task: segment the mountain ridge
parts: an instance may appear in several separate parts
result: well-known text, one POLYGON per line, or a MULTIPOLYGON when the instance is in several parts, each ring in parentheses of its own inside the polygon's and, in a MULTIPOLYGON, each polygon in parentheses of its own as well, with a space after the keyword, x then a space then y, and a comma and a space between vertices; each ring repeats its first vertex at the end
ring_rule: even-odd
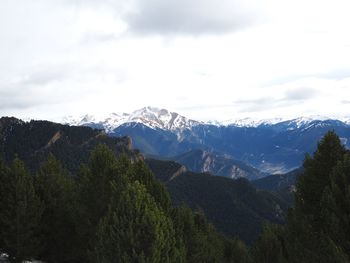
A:
POLYGON ((88 114, 78 117, 66 116, 61 119, 60 123, 77 126, 95 126, 106 130, 106 132, 110 132, 122 125, 128 123, 141 123, 153 129, 160 129, 173 131, 180 129, 188 129, 198 125, 207 125, 222 126, 249 127, 271 126, 284 124, 289 126, 290 129, 302 128, 315 121, 338 121, 349 127, 350 125, 350 117, 345 117, 337 118, 318 115, 302 116, 294 118, 287 117, 283 118, 282 117, 265 119, 251 118, 240 118, 223 121, 213 120, 205 122, 191 119, 174 112, 161 108, 147 106, 129 113, 112 113, 107 116, 98 117, 88 114))
POLYGON ((151 128, 156 129, 160 129, 173 131, 173 130, 190 128, 201 123, 201 122, 189 119, 175 112, 171 112, 167 110, 148 106, 134 111, 130 113, 112 113, 107 117, 100 119, 88 114, 81 117, 75 118, 71 116, 65 117, 62 119, 62 123, 70 125, 81 126, 87 126, 95 124, 97 126, 104 129, 108 132, 110 132, 122 125, 128 123, 141 123, 151 128))

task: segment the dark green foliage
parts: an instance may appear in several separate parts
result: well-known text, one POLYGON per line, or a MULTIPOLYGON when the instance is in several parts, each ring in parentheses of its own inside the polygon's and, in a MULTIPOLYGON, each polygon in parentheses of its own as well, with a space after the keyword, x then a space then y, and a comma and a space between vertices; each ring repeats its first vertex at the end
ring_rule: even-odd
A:
MULTIPOLYGON (((86 233, 86 241, 94 232, 100 216, 108 210, 105 200, 109 200, 108 188, 105 183, 110 179, 100 181, 100 171, 93 172, 90 164, 88 164, 91 151, 100 143, 102 143, 119 156, 115 169, 120 169, 114 174, 114 178, 130 177, 142 181, 163 209, 168 210, 170 205, 168 193, 158 181, 151 178, 151 174, 144 166, 144 162, 138 162, 141 158, 136 150, 130 150, 130 140, 126 138, 110 138, 101 131, 85 127, 71 127, 44 121, 33 121, 26 123, 14 118, 0 118, 0 154, 8 164, 17 153, 32 173, 36 173, 41 165, 47 160, 48 155, 52 154, 62 165, 72 177, 79 177, 76 192, 83 194, 78 196, 81 204, 76 210, 78 217, 84 217, 92 211, 97 212, 85 223, 91 227, 78 225, 79 232, 91 232, 90 234, 86 233), (130 160, 136 164, 131 170, 127 167, 131 165, 130 160), (85 168, 80 169, 81 164, 85 164, 85 168), (81 187, 86 184, 91 186, 81 187), (125 157, 119 157, 123 153, 125 157), (126 158, 128 162, 121 160, 126 158), (93 180, 87 180, 90 176, 93 180)), ((190 193, 184 202, 195 209, 199 208, 220 231, 227 235, 234 237, 238 235, 251 243, 260 231, 261 220, 271 220, 276 223, 275 198, 268 194, 258 194, 251 198, 245 198, 249 195, 243 195, 245 201, 230 191, 239 191, 240 184, 232 188, 232 183, 217 177, 213 178, 214 183, 210 182, 205 178, 202 184, 200 175, 197 182, 191 178, 184 178, 189 181, 184 183, 180 175, 185 172, 185 167, 172 162, 157 162, 151 169, 157 174, 157 178, 175 185, 179 188, 171 192, 172 199, 176 201, 179 195, 191 190, 193 183, 199 185, 193 195, 190 193), (203 190, 209 194, 200 201, 204 204, 193 205, 197 200, 191 201, 192 196, 201 197, 203 190), (221 192, 218 199, 214 190, 219 188, 221 192), (226 200, 220 204, 218 210, 213 203, 220 203, 222 199, 226 200), (259 202, 254 206, 255 199, 259 202), (271 196, 266 199, 263 195, 271 196), (242 208, 246 213, 241 213, 242 208), (247 219, 243 218, 247 215, 247 219)), ((284 210, 286 206, 278 201, 278 205, 284 210)), ((84 247, 89 242, 81 242, 84 247)), ((278 217, 277 221, 281 222, 284 220, 278 217)), ((243 190, 246 184, 242 184, 243 190)))
POLYGON ((90 152, 99 144, 105 144, 116 154, 126 153, 132 159, 140 158, 138 152, 130 149, 130 140, 128 137, 118 138, 113 138, 106 135, 103 131, 94 129, 87 127, 77 127, 59 124, 46 121, 34 121, 26 122, 13 118, 5 118, 0 118, 0 158, 3 158, 5 162, 9 163, 17 156, 22 160, 31 171, 36 172, 47 158, 50 153, 54 155, 68 171, 74 173, 78 172, 81 164, 89 161, 90 152))
POLYGON ((322 222, 322 217, 320 213, 322 195, 326 187, 330 185, 330 175, 332 170, 338 162, 342 160, 346 151, 339 138, 333 131, 327 133, 318 145, 318 147, 313 157, 307 156, 304 163, 304 173, 300 176, 297 184, 296 203, 296 209, 300 209, 304 215, 308 217, 315 225, 317 228, 322 222))
POLYGON ((98 228, 95 252, 96 262, 102 263, 117 262, 147 262, 152 263, 181 262, 183 258, 176 247, 176 242, 175 233, 171 219, 158 207, 156 202, 146 190, 145 186, 136 181, 130 184, 121 192, 119 187, 112 183, 112 198, 107 215, 101 220, 98 228))
POLYGON ((261 235, 258 239, 253 250, 253 255, 254 262, 264 263, 268 263, 272 262, 277 263, 284 263, 288 262, 286 257, 287 257, 285 249, 285 230, 281 226, 275 225, 264 225, 264 227, 261 235))
POLYGON ((325 220, 325 226, 327 235, 344 251, 344 253, 350 256, 350 154, 346 154, 342 162, 339 163, 333 170, 331 177, 331 183, 324 191, 321 202, 322 206, 321 214, 325 220))
MULTIPOLYGON (((88 164, 82 165, 79 174, 68 174, 57 160, 45 150, 45 161, 35 175, 29 173, 17 158, 9 166, 0 161, 0 247, 17 259, 13 262, 20 262, 24 259, 39 258, 49 263, 108 262, 240 262, 245 263, 283 262, 301 263, 326 262, 349 263, 350 237, 350 157, 334 132, 329 132, 320 143, 315 155, 306 159, 304 173, 298 178, 295 208, 290 210, 286 226, 267 225, 250 253, 241 240, 224 238, 207 220, 203 213, 223 231, 233 225, 240 235, 251 236, 259 232, 259 228, 251 228, 251 224, 257 226, 265 219, 282 223, 285 206, 278 196, 256 189, 246 180, 232 180, 205 175, 182 172, 166 181, 176 204, 187 203, 198 212, 185 207, 172 207, 168 194, 163 185, 157 181, 144 163, 128 153, 116 157, 109 144, 100 145, 92 152, 88 164)), ((73 141, 92 146, 96 141, 90 136, 81 140, 78 133, 66 135, 73 141)), ((4 130, 25 124, 9 120, 9 124, 0 126, 0 133, 9 136, 4 130)), ((36 124, 23 130, 30 135, 36 124)), ((15 146, 15 140, 11 136, 6 138, 15 146)), ((32 150, 37 148, 39 140, 31 145, 32 150)), ((85 155, 88 148, 82 147, 85 155)), ((232 237, 238 234, 232 231, 232 237)), ((79 158, 74 158, 75 165, 79 158)))
POLYGON ((63 169, 60 163, 51 155, 49 155, 48 159, 42 166, 36 179, 36 186, 38 195, 44 206, 44 208, 40 224, 42 243, 42 254, 39 256, 47 262, 58 263, 70 262, 76 258, 77 253, 71 250, 76 246, 78 242, 76 236, 77 235, 75 222, 76 204, 75 185, 73 180, 63 169), (65 243, 61 241, 65 239, 65 243))
POLYGON ((286 226, 281 229, 270 226, 263 233, 256 245, 255 250, 255 258, 257 262, 272 262, 313 263, 328 262, 343 263, 350 262, 350 160, 349 154, 341 143, 337 135, 333 131, 329 131, 320 142, 316 151, 312 157, 307 156, 304 163, 304 172, 298 179, 295 198, 295 206, 289 213, 286 226))
POLYGON ((193 213, 188 207, 180 206, 172 210, 172 216, 177 235, 183 240, 185 246, 186 258, 186 262, 248 262, 249 257, 247 248, 243 243, 237 240, 226 239, 215 231, 214 227, 210 224, 209 224, 204 216, 198 213, 193 213))
POLYGON ((170 181, 175 177, 186 171, 186 168, 180 164, 176 162, 172 161, 157 160, 152 158, 147 158, 145 161, 149 168, 154 174, 158 180, 164 183, 166 183, 170 181))
POLYGON ((24 259, 28 259, 39 254, 41 250, 39 234, 40 228, 40 223, 43 207, 35 191, 32 177, 25 168, 23 163, 16 158, 9 169, 1 165, 0 177, 1 188, 0 227, 0 243, 6 251, 15 258, 15 262, 20 262, 24 259))
POLYGON ((133 180, 136 180, 140 182, 145 186, 156 201, 161 207, 164 211, 169 212, 171 206, 171 202, 169 194, 166 190, 163 184, 162 184, 157 180, 155 180, 154 175, 143 161, 137 161, 133 166, 133 180))
POLYGON ((177 205, 185 204, 196 210, 200 211, 206 215, 219 231, 231 237, 238 237, 247 243, 252 244, 259 234, 261 230, 262 222, 267 221, 278 223, 283 223, 288 205, 285 201, 280 199, 277 195, 255 189, 247 180, 243 179, 232 180, 227 178, 211 176, 204 174, 196 174, 188 172, 180 175, 166 184, 174 203, 177 205))
POLYGON ((79 206, 77 212, 79 218, 84 218, 85 220, 79 222, 78 231, 80 234, 80 239, 85 241, 80 244, 80 252, 82 253, 82 257, 88 260, 88 252, 93 250, 95 237, 98 225, 102 217, 104 217, 107 212, 109 203, 111 199, 111 189, 110 185, 112 181, 116 181, 121 188, 125 187, 127 183, 127 172, 128 174, 132 163, 123 157, 119 160, 116 159, 114 153, 105 145, 100 145, 92 152, 88 166, 83 166, 77 179, 78 183, 78 204, 79 206))
POLYGON ((237 239, 227 239, 224 243, 224 261, 222 262, 233 263, 247 263, 252 262, 251 259, 248 248, 247 247, 241 240, 237 239))
POLYGON ((304 165, 305 172, 299 177, 295 201, 295 208, 291 210, 289 222, 287 227, 293 241, 290 254, 295 253, 301 254, 298 260, 303 260, 305 255, 309 255, 308 262, 343 262, 343 252, 338 246, 338 238, 333 240, 329 234, 328 226, 333 227, 333 223, 337 223, 338 216, 343 216, 344 210, 340 212, 337 216, 332 215, 333 194, 331 190, 334 178, 333 171, 337 164, 343 160, 346 151, 337 135, 332 131, 327 133, 318 145, 318 147, 313 157, 307 156, 304 165))

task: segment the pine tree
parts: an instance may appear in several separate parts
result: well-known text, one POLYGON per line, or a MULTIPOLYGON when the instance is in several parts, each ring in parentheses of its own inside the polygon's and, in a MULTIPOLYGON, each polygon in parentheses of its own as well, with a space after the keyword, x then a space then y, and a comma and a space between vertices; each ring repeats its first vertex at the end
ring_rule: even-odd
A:
POLYGON ((81 241, 77 249, 78 253, 81 254, 82 260, 86 261, 90 258, 89 254, 93 249, 96 236, 97 227, 100 221, 106 214, 108 210, 108 205, 111 199, 111 180, 115 181, 122 188, 128 183, 127 174, 130 169, 131 164, 129 160, 125 159, 117 161, 113 152, 105 145, 98 145, 91 154, 88 165, 82 166, 78 176, 78 205, 77 214, 79 238, 81 241))
POLYGON ((248 263, 252 262, 251 259, 248 248, 247 247, 241 240, 237 239, 230 239, 222 237, 224 241, 225 248, 224 253, 224 260, 221 262, 234 263, 248 263))
POLYGON ((47 160, 42 166, 36 179, 36 186, 38 194, 44 206, 42 218, 40 225, 43 247, 43 251, 41 254, 41 259, 54 263, 61 263, 70 262, 75 259, 76 252, 74 248, 78 242, 74 218, 76 206, 74 191, 74 184, 73 180, 64 170, 59 162, 53 155, 49 155, 47 160))
POLYGON ((5 241, 4 239, 7 228, 8 223, 4 219, 9 216, 8 215, 8 205, 7 201, 8 197, 8 193, 11 192, 12 188, 12 183, 9 169, 1 159, 0 160, 0 248, 4 248, 5 246, 5 241))
POLYGON ((253 250, 253 254, 254 262, 264 263, 268 263, 272 262, 277 263, 284 263, 288 262, 285 247, 285 232, 282 226, 272 225, 265 224, 263 227, 263 230, 260 236, 256 242, 255 246, 253 250))
POLYGON ((181 258, 181 252, 176 246, 175 232, 171 221, 159 207, 143 185, 137 181, 129 184, 120 194, 119 187, 114 183, 112 183, 112 198, 107 215, 101 221, 98 228, 97 242, 95 248, 95 262, 101 263, 124 262, 147 262, 151 263, 164 262, 184 262, 181 258))
POLYGON ((337 248, 348 256, 350 260, 350 154, 346 154, 341 162, 334 168, 330 178, 331 180, 330 185, 326 187, 325 191, 323 193, 321 203, 321 213, 325 222, 324 227, 324 231, 329 237, 337 248))
POLYGON ((39 232, 40 221, 42 214, 43 207, 35 191, 33 183, 33 178, 25 168, 23 163, 19 159, 15 159, 12 164, 8 175, 9 183, 5 197, 2 201, 0 224, 2 228, 1 233, 2 242, 6 251, 15 258, 14 262, 20 262, 24 259, 29 259, 39 255, 41 245, 40 243, 39 232))
POLYGON ((295 207, 290 211, 287 222, 287 248, 290 262, 347 262, 345 254, 339 246, 338 240, 332 239, 328 227, 335 225, 341 216, 332 214, 325 204, 330 208, 334 203, 332 192, 333 171, 339 162, 343 160, 346 151, 339 138, 333 131, 329 131, 319 143, 316 151, 312 157, 307 156, 304 163, 304 174, 299 177, 295 199, 295 207))
POLYGON ((162 183, 155 179, 154 175, 143 161, 137 161, 133 166, 131 174, 132 176, 131 180, 136 181, 138 181, 145 186, 148 191, 153 197, 163 210, 167 212, 167 213, 170 212, 171 202, 169 194, 162 183))
POLYGON ((304 173, 299 178, 297 185, 297 189, 295 201, 295 208, 301 210, 301 211, 315 227, 319 228, 322 223, 322 217, 320 213, 320 208, 322 195, 325 188, 330 185, 330 175, 332 170, 343 157, 346 151, 339 138, 334 131, 329 131, 322 139, 319 143, 316 151, 313 156, 314 157, 307 156, 304 162, 304 173))

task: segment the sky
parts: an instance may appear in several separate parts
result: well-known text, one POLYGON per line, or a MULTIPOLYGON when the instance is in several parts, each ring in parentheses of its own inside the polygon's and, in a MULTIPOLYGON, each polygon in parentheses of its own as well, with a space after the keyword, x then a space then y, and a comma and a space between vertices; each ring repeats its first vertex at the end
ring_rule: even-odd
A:
POLYGON ((350 116, 350 18, 348 14, 350 3, 346 0, 143 0, 0 0, 0 116, 13 116, 24 118, 58 120, 67 115, 77 116, 85 114, 102 115, 114 112, 130 112, 145 106, 151 106, 168 109, 197 120, 223 120, 249 117, 257 119, 319 115, 339 118, 350 116))

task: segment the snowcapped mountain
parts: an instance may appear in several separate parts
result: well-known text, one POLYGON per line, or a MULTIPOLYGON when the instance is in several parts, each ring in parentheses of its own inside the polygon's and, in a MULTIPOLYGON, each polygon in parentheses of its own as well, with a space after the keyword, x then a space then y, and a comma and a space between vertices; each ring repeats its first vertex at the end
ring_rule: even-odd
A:
POLYGON ((222 125, 227 126, 232 125, 230 126, 243 127, 257 127, 263 125, 273 125, 281 122, 285 119, 280 118, 268 119, 262 119, 248 118, 245 118, 241 119, 234 119, 225 121, 221 123, 222 125))
POLYGON ((338 121, 334 119, 322 116, 301 117, 293 119, 284 118, 262 119, 247 118, 239 119, 233 119, 221 122, 215 120, 206 122, 206 123, 189 119, 174 112, 154 107, 145 107, 130 113, 112 113, 107 116, 97 117, 89 114, 79 117, 74 117, 70 116, 63 118, 62 123, 77 126, 89 126, 106 130, 107 134, 111 132, 115 129, 124 124, 131 123, 140 123, 152 129, 159 129, 171 131, 176 131, 190 129, 195 126, 209 124, 207 125, 222 126, 249 127, 253 128, 265 126, 274 126, 290 130, 307 128, 311 125, 327 125, 327 122, 336 121, 341 122, 345 125, 350 125, 350 118, 343 118, 338 121))
MULTIPOLYGON (((306 153, 311 153, 315 150, 317 143, 328 130, 335 130, 346 147, 350 150, 350 118, 335 119, 319 116, 303 117, 291 119, 280 118, 263 120, 253 119, 241 119, 224 122, 201 122, 192 120, 173 112, 163 109, 151 107, 146 107, 130 113, 113 114, 100 118, 88 115, 77 118, 68 117, 64 119, 63 123, 79 126, 89 126, 94 128, 105 129, 108 134, 115 137, 128 136, 132 138, 134 147, 151 156, 157 156, 169 158, 187 153, 198 149, 228 155, 233 159, 247 164, 267 173, 283 173, 301 166, 306 153)), ((215 168, 220 167, 215 173, 225 172, 225 176, 229 176, 233 166, 228 162, 227 158, 216 158, 215 168), (218 166, 221 161, 224 165, 218 166), (226 169, 220 170, 223 166, 226 169)), ((198 162, 204 159, 197 155, 198 162)))
POLYGON ((287 130, 304 129, 308 129, 313 127, 332 126, 334 125, 339 126, 345 125, 348 126, 350 125, 350 118, 345 118, 338 119, 326 117, 325 116, 315 115, 316 116, 301 117, 292 119, 286 118, 259 119, 249 118, 239 119, 235 119, 219 123, 224 126, 247 127, 253 128, 262 127, 273 127, 282 129, 287 130))
POLYGON ((150 128, 155 129, 169 130, 172 131, 178 130, 189 129, 197 125, 201 124, 201 122, 196 121, 189 119, 174 112, 170 112, 165 109, 161 109, 153 107, 145 107, 130 113, 113 113, 106 117, 98 118, 91 115, 86 115, 81 117, 75 118, 71 116, 65 117, 62 122, 66 124, 78 126, 93 126, 98 128, 102 128, 106 130, 106 132, 111 132, 118 127, 124 124, 129 123, 140 123, 150 128))

